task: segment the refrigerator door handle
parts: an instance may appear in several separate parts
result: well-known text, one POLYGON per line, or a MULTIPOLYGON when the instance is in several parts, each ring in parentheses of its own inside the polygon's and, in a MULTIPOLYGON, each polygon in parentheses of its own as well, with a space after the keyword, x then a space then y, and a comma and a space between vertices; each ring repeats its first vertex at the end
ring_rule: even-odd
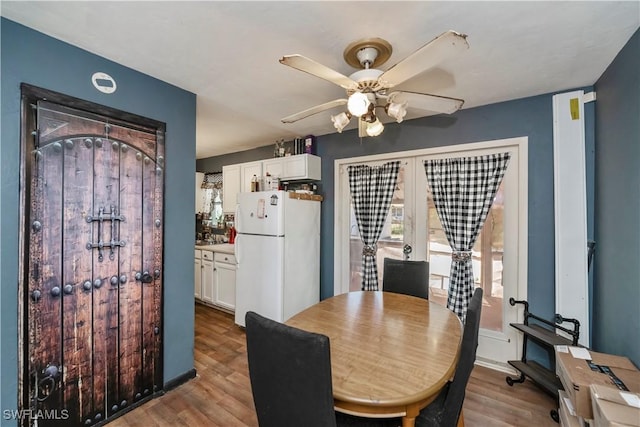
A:
POLYGON ((239 214, 240 206, 241 205, 237 204, 236 205, 234 216, 234 225, 237 231, 238 229, 238 231, 242 230, 240 226, 240 219, 239 214))
MULTIPOLYGON (((234 255, 236 260, 236 264, 240 264, 239 249, 240 234, 237 234, 234 243, 234 255)), ((235 226, 236 230, 241 230, 239 222, 240 219, 239 214, 240 206, 241 205, 237 204, 235 210, 235 214, 234 218, 235 226)))
POLYGON ((239 249, 240 235, 239 233, 236 237, 234 244, 234 254, 236 261, 236 265, 239 265, 240 263, 240 251, 239 249))

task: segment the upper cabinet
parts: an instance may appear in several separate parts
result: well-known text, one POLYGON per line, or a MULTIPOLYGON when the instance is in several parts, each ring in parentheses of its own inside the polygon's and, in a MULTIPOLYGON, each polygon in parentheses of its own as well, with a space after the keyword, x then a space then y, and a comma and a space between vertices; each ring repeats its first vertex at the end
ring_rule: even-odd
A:
POLYGON ((321 180, 321 158, 317 156, 309 154, 303 154, 294 156, 276 158, 263 161, 263 169, 264 175, 268 174, 272 176, 277 177, 281 180, 321 180))
POLYGON ((309 180, 321 180, 321 157, 309 154, 297 155, 224 166, 223 171, 223 213, 234 213, 237 202, 237 193, 242 192, 251 192, 251 181, 254 175, 264 184, 264 178, 267 174, 278 178, 282 181, 309 180))
POLYGON ((241 181, 240 192, 251 192, 251 182, 254 174, 258 180, 263 176, 263 168, 262 161, 257 161, 253 162, 244 163, 240 164, 241 176, 241 181))

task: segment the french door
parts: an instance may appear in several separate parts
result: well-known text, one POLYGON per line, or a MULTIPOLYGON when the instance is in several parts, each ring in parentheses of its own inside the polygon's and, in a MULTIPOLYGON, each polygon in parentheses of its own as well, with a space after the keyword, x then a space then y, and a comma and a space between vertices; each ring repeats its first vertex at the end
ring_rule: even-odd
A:
POLYGON ((519 358, 520 339, 509 325, 521 316, 517 308, 509 305, 508 298, 526 299, 527 247, 527 195, 526 137, 506 140, 493 141, 432 149, 340 160, 337 165, 336 194, 336 222, 335 239, 336 261, 335 270, 335 294, 360 289, 362 273, 361 253, 362 245, 350 200, 346 166, 358 164, 378 165, 391 160, 400 160, 401 166, 389 213, 378 243, 377 261, 380 290, 383 276, 383 261, 385 257, 429 261, 430 267, 429 297, 432 302, 446 305, 451 257, 451 250, 442 230, 427 184, 424 161, 428 159, 473 156, 510 151, 511 161, 481 233, 473 249, 474 282, 476 287, 484 287, 484 297, 478 353, 478 358, 487 363, 506 367, 506 361, 519 358))

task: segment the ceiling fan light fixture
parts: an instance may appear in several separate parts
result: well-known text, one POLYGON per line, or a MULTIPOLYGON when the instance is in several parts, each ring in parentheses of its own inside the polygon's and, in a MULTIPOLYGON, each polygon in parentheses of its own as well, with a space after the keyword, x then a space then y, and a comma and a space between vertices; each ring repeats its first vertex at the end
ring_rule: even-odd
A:
POLYGON ((347 107, 352 116, 360 117, 367 112, 371 103, 368 97, 364 93, 360 92, 356 92, 349 96, 348 100, 347 107))
POLYGON ((402 103, 390 102, 385 106, 385 112, 391 117, 395 119, 398 123, 402 123, 403 119, 407 112, 406 110, 408 103, 406 101, 402 103))
POLYGON ((372 136, 370 137, 378 136, 383 132, 384 128, 383 124, 376 118, 375 122, 369 123, 367 124, 366 131, 367 135, 372 136))
POLYGON ((339 114, 331 116, 331 120, 332 120, 334 126, 338 132, 339 133, 341 133, 344 128, 349 122, 352 116, 349 112, 343 112, 339 114))

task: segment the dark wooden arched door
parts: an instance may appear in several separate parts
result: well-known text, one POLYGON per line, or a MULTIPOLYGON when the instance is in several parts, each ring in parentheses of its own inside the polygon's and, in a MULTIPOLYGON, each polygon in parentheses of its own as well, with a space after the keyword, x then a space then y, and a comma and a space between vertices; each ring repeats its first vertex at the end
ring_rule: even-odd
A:
POLYGON ((113 121, 102 116, 41 100, 31 106, 37 128, 33 135, 33 145, 25 151, 25 227, 24 308, 25 312, 23 407, 38 417, 37 426, 63 425, 68 426, 95 425, 149 397, 162 386, 161 346, 164 138, 162 131, 113 121))

